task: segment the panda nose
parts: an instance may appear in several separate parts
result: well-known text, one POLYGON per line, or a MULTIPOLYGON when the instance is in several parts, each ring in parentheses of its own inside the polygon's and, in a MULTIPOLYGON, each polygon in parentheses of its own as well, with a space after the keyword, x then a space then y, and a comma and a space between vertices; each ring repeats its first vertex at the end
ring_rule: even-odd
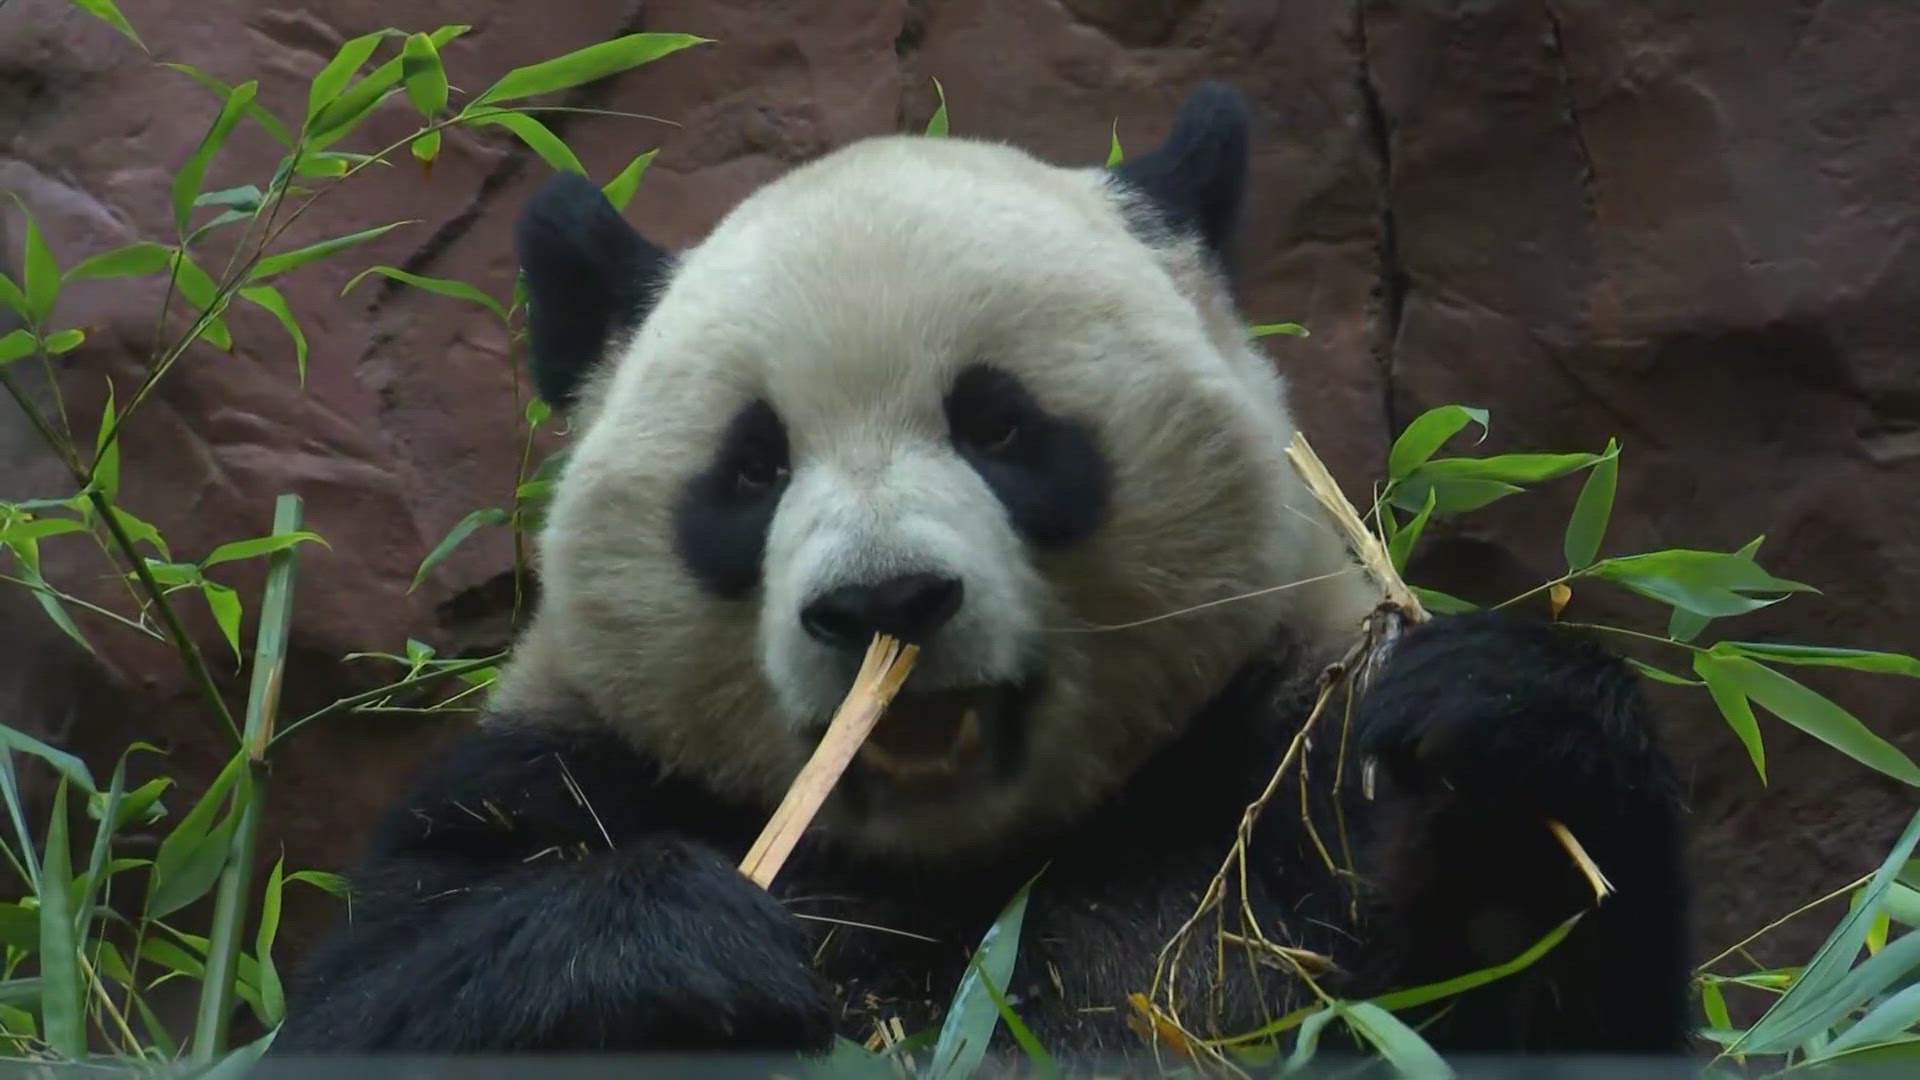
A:
POLYGON ((848 652, 863 652, 876 634, 886 634, 911 643, 921 643, 953 618, 961 606, 964 586, 959 579, 931 573, 915 573, 893 577, 876 583, 842 586, 826 592, 805 606, 799 619, 807 633, 820 642, 848 652))

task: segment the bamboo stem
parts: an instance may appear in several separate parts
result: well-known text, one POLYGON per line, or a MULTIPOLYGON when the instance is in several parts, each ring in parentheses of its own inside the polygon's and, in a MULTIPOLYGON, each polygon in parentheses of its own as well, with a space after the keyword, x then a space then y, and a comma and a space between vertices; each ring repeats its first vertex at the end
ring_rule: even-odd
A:
MULTIPOLYGON (((195 1063, 211 1063, 224 1049, 230 1025, 248 894, 266 790, 265 758, 277 711, 292 618, 297 546, 293 545, 271 554, 254 654, 251 685, 239 754, 246 754, 248 774, 232 794, 239 817, 217 888, 205 973, 190 1057, 195 1063)), ((300 529, 304 507, 298 495, 286 494, 277 501, 273 530, 275 536, 300 529)))

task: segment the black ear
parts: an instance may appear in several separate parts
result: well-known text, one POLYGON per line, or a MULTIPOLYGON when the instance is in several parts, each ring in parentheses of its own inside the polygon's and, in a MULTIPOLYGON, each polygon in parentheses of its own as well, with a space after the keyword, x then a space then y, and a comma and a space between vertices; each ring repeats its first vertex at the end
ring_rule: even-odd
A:
POLYGON ((1182 107, 1165 142, 1154 149, 1124 161, 1113 170, 1121 181, 1145 197, 1161 218, 1155 224, 1180 234, 1198 236, 1213 253, 1223 258, 1243 201, 1248 166, 1250 121, 1248 107, 1239 92, 1223 83, 1207 82, 1197 88, 1182 107))
POLYGON ((638 235, 590 180, 576 173, 559 173, 528 202, 518 219, 515 236, 516 255, 527 286, 531 376, 538 394, 558 411, 571 406, 584 379, 601 360, 611 339, 641 322, 673 262, 670 255, 638 235))

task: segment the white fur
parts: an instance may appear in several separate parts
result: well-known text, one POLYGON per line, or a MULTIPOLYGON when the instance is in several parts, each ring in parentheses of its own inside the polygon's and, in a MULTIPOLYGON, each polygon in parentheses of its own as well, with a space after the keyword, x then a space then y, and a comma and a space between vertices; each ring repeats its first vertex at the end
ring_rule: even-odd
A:
POLYGON ((1191 243, 1143 244, 1099 170, 1054 168, 1010 147, 958 139, 884 137, 855 144, 799 169, 745 199, 679 266, 655 309, 575 414, 582 427, 542 538, 543 601, 496 694, 502 708, 539 708, 566 694, 655 753, 732 793, 775 802, 811 749, 800 729, 830 712, 844 693, 849 669, 803 635, 797 610, 822 588, 887 573, 934 568, 965 580, 964 607, 914 677, 934 686, 1008 677, 1037 659, 1046 677, 1031 719, 1031 761, 1017 782, 958 811, 857 820, 831 803, 823 823, 864 848, 934 857, 1082 811, 1172 735, 1282 623, 1316 644, 1343 645, 1374 598, 1283 455, 1294 426, 1272 364, 1251 345, 1224 289, 1191 243), (990 489, 948 446, 941 398, 960 367, 984 359, 1018 376, 1047 410, 1092 424, 1112 469, 1109 514, 1091 537, 1061 553, 1039 554, 1022 542, 990 489), (769 535, 762 587, 750 601, 718 602, 701 592, 672 551, 672 504, 685 479, 705 466, 729 417, 756 395, 771 402, 788 429, 794 470, 769 535), (1331 579, 1223 604, 1219 602, 1328 574, 1331 579), (1200 607, 1121 631, 1092 630, 1200 607))

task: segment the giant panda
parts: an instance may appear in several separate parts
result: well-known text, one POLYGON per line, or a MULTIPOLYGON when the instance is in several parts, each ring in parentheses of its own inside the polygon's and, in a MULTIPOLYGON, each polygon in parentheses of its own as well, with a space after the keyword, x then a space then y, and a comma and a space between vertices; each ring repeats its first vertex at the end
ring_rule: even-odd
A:
MULTIPOLYGON (((348 919, 304 966, 275 1052, 818 1052, 897 1018, 908 1032, 936 1024, 983 933, 1022 883, 1033 881, 1009 994, 1021 1019, 1054 1053, 1108 1060, 1143 1050, 1127 997, 1153 988, 1162 947, 1188 919, 1316 699, 1316 676, 1352 643, 1379 598, 1283 454, 1296 427, 1283 384, 1236 310, 1233 240, 1249 163, 1250 111, 1228 86, 1195 89, 1162 144, 1113 168, 1052 166, 1008 145, 960 138, 871 137, 803 164, 744 199, 695 247, 670 254, 638 235, 584 177, 558 175, 526 204, 515 237, 529 302, 532 381, 577 432, 539 541, 540 599, 485 712, 386 814, 354 874, 348 919), (842 700, 872 636, 884 632, 920 646, 913 674, 769 891, 737 866, 842 700)), ((1442 1051, 1673 1053, 1687 1039, 1685 901, 1677 785, 1633 676, 1618 658, 1552 624, 1479 612, 1435 619, 1401 636, 1356 704, 1310 741, 1305 784, 1287 783, 1255 823, 1235 897, 1273 939, 1327 958, 1320 986, 1351 998, 1509 961, 1595 898, 1543 821, 1564 822, 1615 889, 1539 962, 1414 1017, 1442 1051)), ((1167 978, 1226 1035, 1312 1000, 1297 975, 1200 934, 1167 978)))

